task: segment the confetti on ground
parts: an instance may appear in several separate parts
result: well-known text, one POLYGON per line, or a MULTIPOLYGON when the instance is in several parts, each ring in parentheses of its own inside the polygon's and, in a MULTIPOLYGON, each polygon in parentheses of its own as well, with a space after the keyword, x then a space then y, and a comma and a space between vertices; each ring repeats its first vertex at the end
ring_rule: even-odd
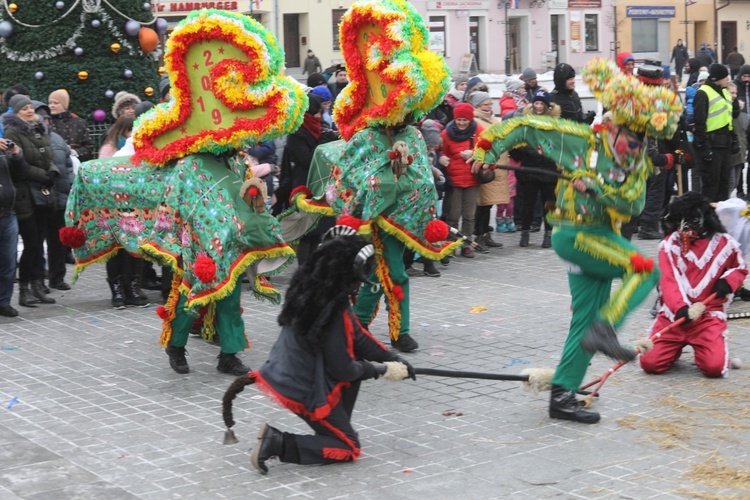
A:
POLYGON ((435 345, 431 346, 431 348, 442 348, 445 346, 443 345, 435 345))
POLYGON ((463 416, 463 413, 459 411, 453 410, 449 410, 441 413, 444 416, 463 416))
POLYGON ((413 470, 409 469, 405 469, 401 472, 406 473, 413 473, 413 470))
POLYGON ((18 347, 16 346, 2 346, 0 349, 4 351, 9 351, 18 350, 18 347))
POLYGON ((456 324, 456 326, 463 327, 468 326, 465 324, 456 324))
POLYGON ((94 319, 90 320, 91 323, 98 323, 98 320, 94 319))
POLYGON ((19 400, 15 397, 13 398, 12 398, 7 407, 8 409, 12 409, 15 403, 19 402, 19 400))
POLYGON ((487 311, 487 308, 484 306, 475 306, 470 308, 470 313, 478 313, 480 312, 487 311))
POLYGON ((123 343, 127 344, 131 344, 135 342, 132 340, 128 340, 123 343))
POLYGON ((508 365, 503 365, 503 368, 507 368, 514 365, 515 364, 529 364, 530 362, 525 360, 521 358, 515 359, 514 357, 508 365))
POLYGON ((452 326, 449 324, 442 324, 441 327, 445 328, 449 328, 452 326))
POLYGON ((426 326, 430 326, 430 324, 428 323, 420 323, 419 326, 426 327, 426 326))
POLYGON ((441 356, 445 353, 441 352, 433 352, 435 353, 430 353, 430 355, 435 356, 441 356))

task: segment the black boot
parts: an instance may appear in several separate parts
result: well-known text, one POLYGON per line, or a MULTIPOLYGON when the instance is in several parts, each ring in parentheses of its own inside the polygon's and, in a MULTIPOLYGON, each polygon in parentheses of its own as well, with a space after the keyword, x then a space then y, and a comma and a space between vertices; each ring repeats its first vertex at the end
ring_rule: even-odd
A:
POLYGON ((529 247, 530 231, 528 230, 522 230, 521 232, 521 236, 519 246, 522 247, 529 247))
POLYGON ((119 310, 125 309, 125 300, 124 296, 120 276, 112 280, 109 279, 107 280, 112 294, 111 303, 113 308, 119 310))
POLYGON ((549 414, 550 418, 569 420, 582 423, 591 424, 598 422, 601 419, 599 413, 595 411, 586 409, 583 403, 577 400, 574 393, 562 387, 553 384, 551 391, 549 414))
POLYGON ((581 341, 580 345, 585 350, 591 353, 600 352, 615 360, 627 362, 633 360, 636 356, 635 350, 624 348, 619 342, 614 327, 609 324, 597 319, 591 325, 581 341))
POLYGON ((419 345, 408 333, 404 335, 400 335, 398 340, 391 340, 391 346, 404 353, 412 352, 418 349, 419 345))
POLYGON ((542 248, 549 248, 552 246, 551 241, 551 230, 545 230, 543 237, 542 248))
POLYGON ((422 261, 424 266, 423 269, 424 275, 430 277, 440 277, 441 274, 436 267, 434 261, 426 259, 423 256, 422 261))
POLYGON ((476 252, 484 254, 488 254, 489 252, 485 245, 485 236, 483 235, 478 235, 480 236, 475 236, 474 240, 476 244, 477 245, 473 248, 476 252))
POLYGON ((149 300, 140 289, 139 283, 137 277, 127 275, 122 277, 124 296, 124 302, 126 306, 129 305, 140 307, 145 307, 149 305, 149 300))
POLYGON ((260 473, 264 475, 268 473, 268 468, 264 463, 271 458, 282 456, 284 445, 283 433, 264 422, 261 426, 257 436, 257 442, 251 454, 251 463, 260 473))
POLYGON ((220 353, 218 359, 217 370, 223 373, 239 376, 245 375, 251 371, 251 369, 243 364, 241 360, 234 354, 220 353))
POLYGON ((31 291, 32 295, 36 297, 41 303, 46 304, 55 304, 55 299, 48 297, 44 290, 46 288, 44 285, 43 280, 33 280, 31 283, 31 291))
POLYGON ((33 308, 37 307, 36 303, 38 303, 38 301, 32 298, 32 295, 28 283, 19 283, 19 305, 25 307, 29 307, 33 308))
POLYGON ((502 248, 503 244, 499 242, 495 242, 492 238, 490 233, 489 232, 484 235, 484 245, 489 248, 502 248))
POLYGON ((187 352, 185 347, 168 346, 165 350, 169 357, 170 367, 176 372, 180 374, 185 374, 189 373, 189 367, 186 358, 187 352))

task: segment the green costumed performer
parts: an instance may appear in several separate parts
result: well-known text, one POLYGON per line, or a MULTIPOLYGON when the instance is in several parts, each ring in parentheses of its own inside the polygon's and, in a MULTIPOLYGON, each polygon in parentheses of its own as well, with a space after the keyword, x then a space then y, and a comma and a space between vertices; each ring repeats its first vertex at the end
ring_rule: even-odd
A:
POLYGON ((278 221, 267 212, 265 183, 233 154, 240 148, 289 133, 300 126, 308 102, 301 85, 283 75, 284 55, 273 36, 258 23, 244 15, 210 9, 193 12, 174 31, 168 40, 165 60, 173 98, 143 114, 135 124, 133 136, 134 156, 92 161, 82 165, 70 195, 66 213, 68 227, 61 229, 61 239, 75 250, 77 275, 89 264, 106 261, 121 248, 170 267, 174 274, 167 304, 156 312, 164 320, 160 344, 165 347, 171 366, 177 373, 189 373, 185 347, 194 318, 201 309, 205 310, 204 334, 208 339, 218 332, 221 348, 217 370, 239 376, 250 371, 235 354, 248 347, 240 305, 242 273, 251 274, 256 295, 278 302, 281 296, 262 278, 279 272, 294 259, 294 251, 283 241, 278 221))
POLYGON ((572 319, 560 362, 554 376, 549 412, 550 417, 588 423, 600 421, 599 413, 585 408, 575 397, 594 352, 599 351, 614 359, 629 361, 635 357, 635 351, 620 346, 614 329, 621 324, 629 312, 639 305, 658 281, 659 273, 652 260, 644 257, 637 248, 619 234, 621 225, 642 211, 645 201, 646 181, 653 171, 644 146, 645 136, 656 138, 672 137, 683 107, 678 95, 665 88, 644 85, 634 77, 620 73, 613 61, 594 59, 582 71, 583 80, 609 112, 604 115, 602 123, 592 128, 566 120, 533 116, 510 120, 494 126, 483 133, 477 144, 473 169, 490 168, 502 152, 520 145, 530 145, 556 162, 565 175, 557 184, 557 208, 548 215, 553 228, 552 243, 555 252, 566 262, 572 299, 572 319), (622 285, 610 296, 612 281, 621 277, 622 285), (596 160, 592 162, 592 153, 596 153, 596 160))
MULTIPOLYGON (((359 233, 371 237, 376 250, 376 266, 369 280, 379 283, 380 287, 366 287, 359 295, 355 311, 362 324, 369 325, 375 317, 381 297, 385 296, 391 344, 402 352, 412 352, 419 346, 409 332, 409 280, 402 260, 406 248, 432 260, 440 259, 459 246, 461 242, 445 243, 449 233, 447 225, 436 219, 437 196, 424 140, 412 123, 440 103, 450 84, 449 73, 442 56, 427 49, 428 33, 423 20, 407 0, 362 0, 355 3, 342 17, 340 37, 350 83, 335 100, 334 117, 344 140, 322 145, 316 149, 306 187, 294 189, 290 198, 293 209, 322 216, 351 216, 362 220, 359 233)), ((281 214, 282 228, 287 214, 281 214)))

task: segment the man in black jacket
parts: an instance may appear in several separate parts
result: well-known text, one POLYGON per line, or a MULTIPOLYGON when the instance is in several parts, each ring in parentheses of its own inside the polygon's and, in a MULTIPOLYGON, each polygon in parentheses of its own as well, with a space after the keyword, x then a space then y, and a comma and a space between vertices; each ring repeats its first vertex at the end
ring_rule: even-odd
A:
POLYGON ((595 117, 595 111, 590 111, 584 114, 579 96, 575 90, 575 70, 569 64, 561 63, 555 68, 553 78, 555 89, 550 93, 551 101, 559 105, 561 109, 561 118, 569 119, 584 123, 591 124, 595 117))
POLYGON ((693 102, 695 118, 694 143, 697 155, 701 161, 702 192, 712 203, 728 199, 731 168, 730 153, 739 152, 739 143, 733 131, 733 120, 739 116, 740 110, 736 101, 733 103, 726 88, 729 82, 729 72, 725 66, 714 63, 709 68, 709 78, 697 91, 693 102))
POLYGON ((688 59, 688 54, 687 47, 683 43, 682 39, 678 39, 677 42, 672 51, 670 62, 674 61, 675 65, 675 71, 678 77, 678 81, 682 83, 683 69, 688 59))
POLYGON ((16 191, 13 183, 22 181, 28 168, 23 158, 20 148, 5 139, 0 138, 0 316, 13 317, 18 316, 18 311, 10 305, 13 291, 18 249, 18 225, 14 208, 16 191))

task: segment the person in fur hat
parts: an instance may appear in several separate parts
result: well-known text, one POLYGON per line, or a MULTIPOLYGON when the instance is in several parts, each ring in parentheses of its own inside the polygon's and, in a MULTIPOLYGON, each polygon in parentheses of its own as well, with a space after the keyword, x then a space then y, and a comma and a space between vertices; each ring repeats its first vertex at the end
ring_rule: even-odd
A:
POLYGON ((645 372, 653 374, 663 373, 680 358, 683 348, 688 345, 693 348, 696 364, 703 375, 713 378, 726 376, 729 366, 726 309, 732 298, 732 294, 739 289, 748 273, 739 244, 726 231, 707 198, 699 193, 689 192, 672 201, 662 223, 666 236, 659 246, 659 264, 662 274, 660 282, 662 304, 651 330, 653 348, 640 355, 640 365, 645 372), (652 337, 678 319, 683 319, 682 324, 673 327, 656 339, 652 337))
POLYGON ((125 115, 135 116, 135 109, 137 104, 142 101, 136 95, 121 91, 116 94, 114 103, 112 109, 112 114, 115 120, 125 115))
POLYGON ((244 386, 254 383, 273 399, 302 418, 315 433, 306 435, 283 432, 265 423, 260 426, 257 442, 251 456, 251 463, 262 475, 268 472, 267 460, 277 457, 281 462, 303 464, 327 464, 357 460, 360 454, 360 443, 358 434, 351 425, 352 414, 362 381, 379 378, 380 372, 372 362, 400 362, 411 378, 416 379, 412 366, 394 351, 387 350, 358 320, 351 303, 362 286, 371 287, 366 278, 375 267, 375 248, 341 220, 325 234, 321 244, 293 276, 278 320, 281 332, 266 361, 259 369, 237 379, 224 395, 224 414, 227 427, 232 428, 231 401, 244 386))

